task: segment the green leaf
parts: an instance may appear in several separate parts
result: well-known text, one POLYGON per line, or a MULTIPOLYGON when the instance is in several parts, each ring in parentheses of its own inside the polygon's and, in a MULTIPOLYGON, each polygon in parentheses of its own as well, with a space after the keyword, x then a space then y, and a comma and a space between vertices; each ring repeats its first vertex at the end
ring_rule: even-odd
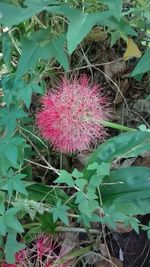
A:
POLYGON ((90 178, 89 186, 98 187, 99 187, 103 180, 104 176, 98 175, 92 175, 91 180, 90 178))
MULTIPOLYGON (((0 9, 1 13, 0 24, 10 27, 14 25, 16 25, 24 21, 25 21, 31 17, 44 10, 47 8, 48 1, 37 1, 33 0, 29 2, 27 0, 26 3, 29 6, 27 6, 23 8, 22 7, 11 4, 0 3, 0 9)), ((49 5, 49 11, 51 7, 49 5)), ((52 8, 53 10, 53 5, 52 8)))
POLYGON ((85 198, 84 201, 81 202, 78 207, 79 207, 80 213, 81 211, 81 214, 85 215, 90 218, 92 217, 92 214, 98 207, 99 206, 97 201, 96 200, 90 201, 89 200, 85 198))
POLYGON ((14 174, 13 170, 11 168, 6 175, 5 178, 7 178, 3 181, 5 182, 0 183, 0 188, 4 190, 8 190, 9 196, 11 196, 14 190, 19 193, 26 195, 28 195, 27 191, 26 191, 24 182, 20 181, 22 179, 27 175, 21 174, 14 174))
POLYGON ((28 198, 35 201, 43 201, 43 200, 50 205, 56 205, 57 200, 59 199, 63 202, 65 202, 68 198, 64 191, 58 188, 53 187, 41 184, 42 183, 35 183, 35 184, 28 186, 27 189, 29 195, 28 198))
POLYGON ((83 190, 87 183, 87 180, 85 179, 80 178, 79 180, 78 178, 75 182, 75 183, 80 190, 83 191, 83 190))
POLYGON ((87 12, 82 12, 76 9, 70 9, 70 11, 66 14, 70 21, 68 28, 67 36, 68 50, 70 55, 73 52, 77 46, 89 32, 90 32, 94 25, 99 24, 104 24, 108 17, 109 19, 110 15, 110 12, 106 11, 99 13, 91 14, 85 13, 87 12))
POLYGON ((118 31, 120 35, 123 39, 127 39, 128 35, 134 36, 138 36, 137 35, 136 31, 132 28, 129 21, 125 18, 121 18, 119 22, 115 17, 111 17, 106 20, 108 21, 105 21, 105 26, 107 26, 110 32, 111 30, 115 31, 118 31))
POLYGON ((75 184, 71 174, 64 170, 61 170, 60 173, 59 177, 54 181, 57 183, 64 183, 71 187, 74 187, 74 183, 75 184))
POLYGON ((115 206, 116 210, 117 210, 131 216, 139 214, 145 214, 150 212, 150 208, 149 204, 150 198, 150 181, 149 176, 150 170, 149 168, 141 167, 128 167, 126 168, 121 168, 117 170, 112 171, 106 181, 105 186, 101 185, 101 194, 104 207, 108 207, 115 206))
POLYGON ((150 48, 148 48, 142 57, 139 61, 135 68, 134 69, 131 75, 133 77, 139 74, 148 72, 149 70, 150 72, 150 48))
POLYGON ((78 204, 82 202, 83 200, 84 202, 85 197, 85 193, 81 191, 78 191, 76 194, 76 198, 75 203, 78 204))
POLYGON ((5 223, 4 219, 1 215, 0 218, 0 235, 4 236, 5 235, 7 231, 7 227, 5 223))
POLYGON ((35 84, 31 83, 29 85, 28 83, 25 87, 21 88, 21 89, 18 94, 18 98, 22 100, 26 105, 27 108, 29 108, 31 103, 31 99, 33 92, 40 94, 42 94, 42 88, 39 86, 35 84))
POLYGON ((128 222, 135 231, 138 235, 139 233, 139 224, 140 222, 137 218, 133 217, 131 218, 130 218, 128 222))
POLYGON ((147 233, 149 240, 150 238, 150 230, 148 230, 147 233))
POLYGON ((27 115, 23 110, 18 108, 19 107, 11 107, 10 109, 6 108, 1 109, 0 112, 0 125, 5 127, 6 132, 7 131, 9 131, 10 135, 15 130, 16 126, 16 124, 17 120, 23 118, 27 116, 27 115))
POLYGON ((114 159, 121 158, 135 157, 141 154, 145 151, 146 151, 150 150, 150 133, 146 132, 137 131, 133 131, 133 132, 124 133, 110 139, 103 144, 98 147, 91 156, 87 165, 84 172, 84 177, 86 177, 86 179, 90 179, 94 171, 88 170, 88 166, 96 161, 99 165, 103 163, 103 162, 107 163, 111 163, 114 159))
POLYGON ((116 31, 110 31, 111 37, 111 47, 115 44, 117 40, 121 38, 121 36, 120 31, 119 33, 116 29, 116 31))
POLYGON ((64 70, 68 70, 68 61, 67 56, 64 50, 64 46, 65 40, 66 39, 65 35, 61 35, 57 38, 53 39, 51 37, 51 31, 48 29, 40 29, 40 30, 34 33, 33 33, 31 37, 24 37, 22 40, 22 53, 18 63, 18 66, 16 74, 16 79, 18 79, 21 77, 30 70, 32 70, 35 65, 39 59, 49 59, 53 57, 66 69, 64 70))
POLYGON ((12 48, 12 42, 9 36, 8 32, 4 32, 2 35, 2 51, 4 62, 7 68, 10 69, 11 69, 11 64, 12 48))
MULTIPOLYGON (((3 157, 1 158, 5 157, 12 165, 11 165, 12 167, 16 166, 17 168, 17 163, 19 147, 21 147, 25 146, 25 140, 23 138, 17 137, 10 137, 6 135, 4 138, 0 138, 0 158, 3 157)), ((5 164, 5 161, 4 162, 5 164)))
POLYGON ((109 175, 111 164, 107 163, 104 162, 99 165, 97 162, 95 162, 93 163, 89 165, 88 165, 87 169, 90 170, 95 170, 97 171, 97 175, 100 175, 104 177, 108 175, 109 175))
POLYGON ((16 231, 20 233, 24 232, 24 230, 21 224, 15 216, 18 211, 18 209, 16 208, 8 208, 10 209, 6 210, 4 219, 5 221, 5 225, 6 223, 7 227, 11 228, 11 229, 16 231))
POLYGON ((83 177, 83 173, 79 171, 75 168, 72 173, 72 176, 77 179, 78 178, 79 178, 83 177))
POLYGON ((39 217, 39 218, 41 225, 41 229, 44 231, 42 232, 54 234, 55 232, 55 230, 57 226, 57 224, 53 222, 53 220, 51 214, 47 213, 44 213, 43 215, 39 217))
POLYGON ((11 264, 15 263, 15 254, 20 250, 26 247, 25 246, 25 245, 21 243, 18 243, 16 239, 16 235, 18 235, 14 232, 9 232, 7 238, 5 247, 5 251, 6 261, 11 264))
POLYGON ((91 201, 96 200, 94 199, 98 199, 98 197, 95 192, 95 187, 94 189, 91 185, 90 187, 90 183, 88 189, 86 196, 87 194, 87 198, 91 201))
POLYGON ((51 210, 51 211, 53 215, 53 219, 55 223, 59 218, 64 224, 65 224, 69 226, 69 222, 67 212, 67 210, 71 209, 67 206, 66 205, 62 205, 60 200, 59 199, 57 203, 55 208, 54 206, 51 210))
POLYGON ((97 170, 99 168, 99 164, 97 162, 93 162, 93 163, 88 165, 87 168, 87 170, 97 170))
POLYGON ((118 20, 120 20, 121 16, 122 6, 122 0, 112 0, 114 1, 107 0, 103 0, 103 3, 107 4, 108 7, 113 16, 118 20))

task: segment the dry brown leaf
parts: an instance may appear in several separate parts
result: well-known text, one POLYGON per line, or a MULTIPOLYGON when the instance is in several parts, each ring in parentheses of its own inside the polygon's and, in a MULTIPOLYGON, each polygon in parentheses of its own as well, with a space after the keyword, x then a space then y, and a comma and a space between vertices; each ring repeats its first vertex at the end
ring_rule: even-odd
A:
POLYGON ((140 58, 142 54, 138 47, 134 42, 132 38, 128 38, 127 43, 127 47, 125 52, 123 56, 124 60, 127 60, 133 57, 135 57, 140 58))
POLYGON ((149 157, 147 158, 138 158, 134 163, 134 165, 139 166, 147 167, 150 168, 150 158, 149 157))
POLYGON ((60 255, 64 255, 67 254, 75 248, 77 244, 78 238, 78 234, 76 233, 69 232, 65 233, 65 235, 64 240, 61 246, 60 255))
POLYGON ((94 27, 92 31, 89 33, 85 39, 85 41, 90 41, 101 42, 106 40, 108 36, 106 31, 104 31, 102 27, 98 26, 96 27, 94 27))
POLYGON ((117 259, 113 257, 111 258, 112 262, 113 263, 108 262, 107 260, 103 260, 96 264, 96 267, 123 267, 123 263, 117 259))
POLYGON ((122 222, 118 222, 116 223, 116 227, 115 231, 119 233, 128 233, 132 231, 132 227, 131 226, 127 226, 123 223, 122 222))
POLYGON ((129 83, 128 79, 124 79, 126 80, 122 80, 119 87, 120 89, 120 91, 117 91, 115 98, 113 102, 114 104, 118 104, 122 102, 125 94, 126 93, 128 89, 130 84, 129 83))
POLYGON ((126 65, 125 61, 121 59, 122 60, 115 60, 115 61, 104 65, 104 71, 107 76, 106 75, 106 80, 108 75, 109 78, 111 78, 115 75, 117 75, 117 74, 122 72, 126 70, 126 65))
POLYGON ((108 249, 106 245, 107 244, 101 243, 100 246, 100 251, 102 255, 103 256, 107 258, 109 256, 108 253, 108 249))

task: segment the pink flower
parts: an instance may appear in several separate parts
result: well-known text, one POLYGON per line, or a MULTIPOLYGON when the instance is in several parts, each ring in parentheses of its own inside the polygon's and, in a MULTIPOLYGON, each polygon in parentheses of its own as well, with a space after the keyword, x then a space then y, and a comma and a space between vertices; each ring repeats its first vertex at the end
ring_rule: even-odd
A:
POLYGON ((42 99, 42 109, 37 113, 36 120, 37 125, 39 128, 43 137, 47 140, 50 141, 54 148, 55 149, 64 153, 69 153, 81 151, 89 149, 90 145, 95 144, 97 141, 106 137, 106 132, 103 126, 100 122, 107 118, 107 111, 106 98, 103 96, 99 87, 97 84, 91 85, 89 84, 89 80, 86 75, 81 75, 78 80, 77 77, 70 81, 64 78, 54 92, 49 91, 42 99))
POLYGON ((17 252, 15 256, 16 261, 15 264, 8 264, 3 261, 4 262, 0 264, 1 267, 25 267, 29 266, 31 267, 35 266, 44 267, 69 267, 70 265, 70 259, 66 259, 66 262, 62 264, 59 264, 59 262, 65 254, 61 255, 60 253, 62 244, 62 241, 59 240, 59 237, 55 239, 51 236, 44 234, 39 236, 36 240, 34 240, 30 246, 17 252))
POLYGON ((16 264, 12 264, 2 263, 1 267, 17 267, 17 265, 16 264))

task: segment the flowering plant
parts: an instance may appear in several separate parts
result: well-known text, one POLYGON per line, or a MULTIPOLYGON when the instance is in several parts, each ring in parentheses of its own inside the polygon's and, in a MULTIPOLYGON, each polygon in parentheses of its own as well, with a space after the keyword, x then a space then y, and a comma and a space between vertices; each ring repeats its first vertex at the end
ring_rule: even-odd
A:
POLYGON ((107 100, 102 94, 101 88, 96 84, 90 84, 88 77, 85 75, 79 76, 81 77, 76 77, 72 80, 68 80, 64 77, 54 92, 49 91, 46 96, 43 97, 42 102, 42 108, 37 114, 37 118, 36 122, 44 138, 50 141, 55 149, 65 153, 70 153, 79 151, 88 150, 91 144, 95 144, 97 141, 102 140, 106 137, 106 131, 101 123, 101 121, 105 120, 108 116, 107 100))

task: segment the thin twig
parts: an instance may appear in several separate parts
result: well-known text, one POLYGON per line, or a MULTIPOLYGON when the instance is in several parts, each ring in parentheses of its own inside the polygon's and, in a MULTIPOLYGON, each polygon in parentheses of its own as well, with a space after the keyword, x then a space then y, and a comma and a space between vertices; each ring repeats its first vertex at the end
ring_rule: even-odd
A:
POLYGON ((59 170, 55 168, 52 166, 51 165, 44 157, 39 151, 32 141, 21 131, 20 131, 22 136, 26 139, 35 150, 42 161, 44 161, 49 168, 49 169, 53 171, 57 174, 59 175, 59 170))

